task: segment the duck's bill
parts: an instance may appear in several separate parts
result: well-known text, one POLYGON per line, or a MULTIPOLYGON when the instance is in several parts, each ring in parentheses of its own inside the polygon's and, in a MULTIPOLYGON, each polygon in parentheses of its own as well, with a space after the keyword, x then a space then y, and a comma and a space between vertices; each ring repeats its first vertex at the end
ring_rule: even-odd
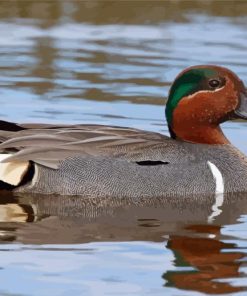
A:
POLYGON ((247 120, 247 93, 241 93, 240 96, 240 100, 239 105, 235 111, 234 112, 236 117, 238 118, 247 120))

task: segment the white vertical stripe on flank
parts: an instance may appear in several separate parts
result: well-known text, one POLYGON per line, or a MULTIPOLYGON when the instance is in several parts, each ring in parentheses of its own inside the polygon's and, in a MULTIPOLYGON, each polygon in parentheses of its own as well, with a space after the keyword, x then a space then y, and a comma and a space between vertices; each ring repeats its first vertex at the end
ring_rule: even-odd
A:
POLYGON ((207 161, 207 163, 211 171, 214 178, 216 184, 215 193, 215 202, 212 207, 212 213, 208 218, 208 222, 212 222, 216 216, 220 215, 222 211, 222 210, 218 208, 221 207, 223 203, 224 199, 224 184, 223 177, 220 171, 217 167, 216 165, 209 161, 207 161))

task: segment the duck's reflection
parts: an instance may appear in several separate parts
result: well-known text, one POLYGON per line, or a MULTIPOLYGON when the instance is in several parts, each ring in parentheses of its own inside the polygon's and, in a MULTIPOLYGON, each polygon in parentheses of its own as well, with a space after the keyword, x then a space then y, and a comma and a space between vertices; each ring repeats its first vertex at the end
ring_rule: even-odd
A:
POLYGON ((220 226, 210 226, 194 225, 188 228, 195 229, 197 234, 204 234, 208 237, 182 236, 171 235, 166 247, 173 251, 175 258, 174 263, 176 267, 178 267, 178 271, 168 271, 164 273, 163 277, 166 281, 166 286, 173 286, 180 289, 192 290, 210 294, 221 294, 237 292, 247 289, 245 287, 237 286, 233 286, 228 282, 221 282, 216 280, 231 278, 235 278, 241 276, 240 271, 240 266, 244 263, 238 260, 245 258, 246 254, 236 249, 236 246, 232 243, 226 243, 216 238, 220 236, 220 226), (179 270, 182 267, 191 267, 191 270, 179 270))
POLYGON ((11 222, 22 223, 30 222, 34 222, 36 218, 35 207, 36 206, 28 203, 21 203, 17 198, 12 195, 7 191, 6 192, 2 192, 0 196, 1 201, 0 202, 0 225, 2 226, 4 225, 3 223, 11 222))
POLYGON ((214 202, 214 196, 199 198, 171 198, 159 200, 148 199, 140 201, 112 199, 102 199, 74 197, 44 196, 31 196, 17 197, 11 196, 7 193, 1 197, 0 212, 0 242, 4 243, 12 241, 28 244, 68 244, 107 241, 142 241, 163 242, 167 239, 167 249, 173 251, 175 270, 164 270, 163 278, 166 286, 212 294, 220 294, 238 292, 247 288, 231 284, 230 279, 244 276, 240 269, 246 262, 246 249, 237 247, 238 238, 229 238, 237 243, 228 242, 229 237, 222 235, 222 227, 228 224, 238 224, 237 219, 242 215, 247 213, 247 196, 226 196, 219 216, 209 223, 208 217, 212 216, 212 206, 214 202))

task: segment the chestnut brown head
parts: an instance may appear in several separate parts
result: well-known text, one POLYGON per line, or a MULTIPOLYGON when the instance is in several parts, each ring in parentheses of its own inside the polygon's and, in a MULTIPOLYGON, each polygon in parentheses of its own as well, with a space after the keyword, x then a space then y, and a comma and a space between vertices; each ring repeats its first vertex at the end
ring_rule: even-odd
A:
POLYGON ((188 68, 178 75, 170 89, 168 100, 166 106, 166 116, 168 124, 172 137, 191 142, 219 144, 221 143, 219 136, 222 133, 219 127, 219 124, 232 118, 238 118, 247 119, 247 94, 243 83, 238 76, 228 69, 223 67, 207 65, 201 65, 188 68), (218 137, 215 133, 219 131, 218 137))

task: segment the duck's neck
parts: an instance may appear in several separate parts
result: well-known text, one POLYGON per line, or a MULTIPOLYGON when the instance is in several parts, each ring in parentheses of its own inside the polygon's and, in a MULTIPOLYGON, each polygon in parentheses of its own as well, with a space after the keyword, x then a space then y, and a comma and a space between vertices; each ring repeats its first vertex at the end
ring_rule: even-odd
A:
POLYGON ((174 138, 189 142, 201 144, 228 144, 230 143, 223 133, 220 127, 215 125, 209 125, 205 126, 199 125, 186 125, 183 124, 179 125, 174 125, 173 127, 169 127, 170 133, 172 138, 174 138))

